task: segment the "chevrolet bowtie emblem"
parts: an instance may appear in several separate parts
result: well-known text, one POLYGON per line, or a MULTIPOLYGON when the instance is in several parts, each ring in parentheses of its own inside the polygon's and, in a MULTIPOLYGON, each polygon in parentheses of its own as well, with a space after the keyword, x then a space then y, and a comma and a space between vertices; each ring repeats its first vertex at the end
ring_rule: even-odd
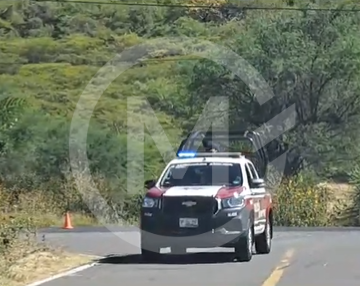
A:
POLYGON ((183 204, 181 205, 184 205, 188 207, 189 207, 193 206, 197 204, 195 201, 186 201, 181 203, 183 204))

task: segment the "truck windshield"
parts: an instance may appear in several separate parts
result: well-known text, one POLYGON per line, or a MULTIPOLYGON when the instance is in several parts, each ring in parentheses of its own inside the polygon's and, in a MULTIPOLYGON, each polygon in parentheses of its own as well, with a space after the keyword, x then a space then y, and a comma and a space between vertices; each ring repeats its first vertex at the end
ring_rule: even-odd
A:
POLYGON ((180 164, 175 164, 170 166, 163 177, 160 185, 163 187, 186 186, 210 186, 212 185, 241 186, 243 182, 241 169, 239 164, 225 163, 191 163, 189 164, 184 163, 180 164))

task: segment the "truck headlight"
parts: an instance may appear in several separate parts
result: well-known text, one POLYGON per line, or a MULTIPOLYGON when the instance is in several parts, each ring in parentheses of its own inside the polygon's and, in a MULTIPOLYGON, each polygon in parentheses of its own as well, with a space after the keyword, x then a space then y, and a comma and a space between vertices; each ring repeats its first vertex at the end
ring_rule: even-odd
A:
POLYGON ((142 204, 142 207, 147 208, 152 208, 157 207, 158 201, 158 199, 151 198, 149 197, 145 197, 142 204))
POLYGON ((233 197, 231 198, 223 199, 222 202, 222 207, 225 208, 240 208, 245 206, 245 199, 241 197, 233 197))

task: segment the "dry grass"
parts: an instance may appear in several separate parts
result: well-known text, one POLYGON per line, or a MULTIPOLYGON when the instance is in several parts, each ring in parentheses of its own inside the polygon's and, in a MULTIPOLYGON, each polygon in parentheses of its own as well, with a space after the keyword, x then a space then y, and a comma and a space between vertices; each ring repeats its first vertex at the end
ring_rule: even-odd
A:
POLYGON ((44 279, 75 267, 89 263, 96 258, 84 255, 74 253, 70 253, 57 248, 51 248, 43 243, 37 242, 36 238, 35 227, 30 219, 25 219, 16 217, 10 220, 3 220, 0 224, 0 285, 13 286, 20 286, 29 284, 29 283, 44 279))
MULTIPOLYGON (((47 212, 32 215, 33 220, 35 225, 39 228, 54 227, 62 227, 64 224, 64 219, 65 219, 63 215, 55 214, 51 213, 47 211, 47 212)), ((73 226, 94 226, 98 225, 98 221, 92 217, 84 214, 75 213, 71 213, 71 220, 73 226)), ((30 216, 25 213, 9 213, 5 216, 14 216, 21 217, 25 218, 30 216)))
MULTIPOLYGON (((17 286, 26 285, 31 282, 41 280, 72 268, 88 263, 96 258, 73 253, 69 253, 58 249, 52 249, 36 242, 36 229, 46 227, 62 227, 64 224, 64 214, 67 209, 83 210, 83 213, 70 211, 71 221, 73 227, 96 225, 99 223, 90 215, 86 213, 86 206, 81 195, 74 184, 70 182, 60 186, 50 182, 48 187, 44 186, 44 190, 32 190, 8 189, 0 184, 0 285, 9 286, 17 286)), ((103 180, 98 180, 100 185, 98 187, 106 194, 108 190, 103 180)), ((87 177, 81 181, 85 187, 88 186, 87 177)), ((99 208, 102 206, 97 203, 96 196, 92 203, 99 208)), ((119 208, 120 213, 123 210, 119 208)))
MULTIPOLYGON (((95 258, 87 256, 63 251, 59 249, 52 249, 42 244, 36 242, 35 230, 39 227, 55 226, 60 227, 64 224, 64 207, 59 199, 55 199, 48 193, 36 191, 30 193, 22 192, 16 197, 13 192, 5 189, 0 186, 0 285, 9 286, 17 286, 26 285, 32 282, 38 281, 59 273, 90 262, 95 258)), ((96 221, 91 217, 85 214, 72 214, 72 226, 91 225, 96 224, 96 221)))
POLYGON ((332 197, 332 201, 328 203, 328 208, 330 213, 334 210, 335 206, 337 208, 341 207, 342 208, 346 208, 346 207, 350 202, 354 191, 354 187, 352 185, 345 183, 326 182, 319 185, 321 185, 328 189, 329 192, 331 197, 332 197))
MULTIPOLYGON (((23 286, 33 282, 38 281, 71 269, 89 263, 96 258, 83 255, 68 253, 57 250, 42 250, 22 257, 15 261, 4 271, 0 275, 0 285, 13 286, 23 286)), ((10 263, 7 261, 2 261, 2 263, 10 263)), ((16 256, 13 250, 12 255, 16 256)))
POLYGON ((349 200, 354 191, 354 187, 352 185, 345 183, 337 183, 331 182, 329 183, 325 183, 325 185, 333 194, 335 198, 336 199, 340 199, 349 200))
MULTIPOLYGON (((76 200, 80 198, 68 197, 63 198, 59 195, 56 196, 50 192, 42 191, 34 191, 30 193, 25 191, 21 192, 15 199, 12 191, 7 190, 0 185, 0 213, 1 217, 31 218, 36 227, 42 228, 43 227, 61 227, 64 222, 64 212, 66 209, 66 201, 76 200)), ((89 226, 98 224, 96 220, 91 216, 85 213, 72 213, 71 217, 74 225, 81 226, 89 226)), ((74 192, 70 192, 66 193, 75 197, 74 192)))

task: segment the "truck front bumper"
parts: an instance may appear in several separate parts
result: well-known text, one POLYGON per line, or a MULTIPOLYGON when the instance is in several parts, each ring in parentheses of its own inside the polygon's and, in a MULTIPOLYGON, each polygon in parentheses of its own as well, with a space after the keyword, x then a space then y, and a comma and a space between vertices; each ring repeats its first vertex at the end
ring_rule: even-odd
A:
POLYGON ((162 247, 181 246, 187 248, 198 248, 221 247, 232 247, 238 241, 240 237, 244 236, 249 226, 249 211, 245 208, 240 209, 231 209, 221 210, 215 215, 204 217, 197 217, 198 221, 198 226, 193 228, 180 228, 179 223, 180 217, 176 215, 170 216, 164 216, 159 212, 142 211, 141 220, 141 241, 143 245, 152 245, 162 247))

